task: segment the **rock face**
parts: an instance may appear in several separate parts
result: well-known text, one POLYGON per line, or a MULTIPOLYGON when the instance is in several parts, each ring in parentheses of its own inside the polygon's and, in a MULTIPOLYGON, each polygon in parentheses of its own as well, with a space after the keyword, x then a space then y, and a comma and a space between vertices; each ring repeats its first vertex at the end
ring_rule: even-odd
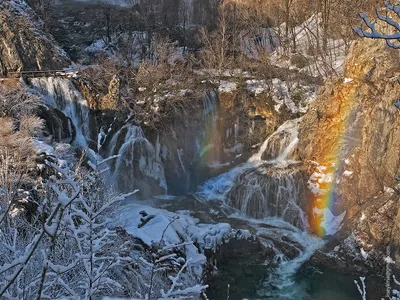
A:
POLYGON ((46 34, 43 28, 43 23, 23 0, 3 0, 0 4, 0 31, 1 35, 0 52, 0 73, 15 71, 26 70, 32 71, 37 70, 57 70, 70 64, 68 57, 62 49, 58 47, 52 37, 46 34))
POLYGON ((74 139, 76 135, 75 128, 70 118, 67 117, 63 112, 56 108, 47 107, 45 106, 41 106, 36 114, 45 121, 45 134, 51 136, 55 142, 64 142, 71 143, 74 139))
MULTIPOLYGON (((381 249, 391 242, 397 245, 400 243, 399 226, 399 186, 395 179, 400 173, 400 112, 394 105, 400 94, 400 87, 397 81, 400 69, 398 63, 400 52, 387 47, 385 43, 372 40, 363 40, 355 42, 348 56, 345 66, 345 78, 329 84, 324 88, 304 118, 300 129, 299 154, 308 167, 309 177, 312 173, 320 179, 313 183, 312 177, 308 185, 313 191, 308 198, 310 209, 323 209, 328 204, 334 216, 346 212, 344 231, 348 235, 352 229, 358 247, 367 251, 372 249, 381 249)), ((311 220, 316 231, 321 219, 311 220)))

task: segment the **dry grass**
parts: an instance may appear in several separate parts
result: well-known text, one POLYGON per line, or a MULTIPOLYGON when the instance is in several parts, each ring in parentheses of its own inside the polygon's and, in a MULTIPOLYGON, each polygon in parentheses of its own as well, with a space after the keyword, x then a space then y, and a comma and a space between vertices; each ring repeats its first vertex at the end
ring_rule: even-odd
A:
POLYGON ((16 131, 13 119, 9 118, 0 118, 0 152, 3 156, 5 155, 13 157, 15 162, 20 162, 27 169, 33 166, 35 158, 35 152, 33 148, 32 141, 31 137, 24 132, 16 131))
POLYGON ((12 161, 15 168, 27 170, 35 166, 36 153, 32 141, 32 137, 41 136, 44 128, 44 121, 34 115, 42 100, 39 97, 29 92, 27 89, 17 83, 13 85, 6 85, 0 84, 0 160, 12 161))

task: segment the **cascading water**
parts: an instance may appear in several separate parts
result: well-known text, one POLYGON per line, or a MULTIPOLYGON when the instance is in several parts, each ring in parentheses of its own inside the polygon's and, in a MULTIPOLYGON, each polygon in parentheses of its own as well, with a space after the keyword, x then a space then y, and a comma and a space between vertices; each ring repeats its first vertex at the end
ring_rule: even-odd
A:
POLYGON ((167 186, 164 174, 164 168, 152 144, 146 139, 142 129, 140 127, 130 124, 126 124, 114 135, 110 143, 109 157, 119 155, 111 166, 112 174, 112 178, 120 191, 130 192, 138 188, 142 196, 148 196, 167 193, 167 186))
POLYGON ((304 185, 301 174, 296 166, 291 166, 287 168, 278 168, 273 165, 267 166, 263 165, 257 168, 247 170, 236 178, 233 186, 227 195, 228 203, 232 206, 238 209, 245 215, 257 218, 272 217, 279 217, 303 230, 307 230, 307 219, 304 212, 300 207, 304 198, 304 185))
POLYGON ((297 299, 301 293, 293 278, 298 268, 324 243, 319 238, 311 236, 307 232, 308 227, 307 216, 302 209, 305 199, 305 186, 298 162, 295 159, 300 119, 285 121, 272 135, 268 137, 257 152, 245 163, 220 176, 205 183, 195 195, 201 200, 219 200, 237 209, 238 212, 229 217, 244 219, 256 230, 256 234, 265 247, 273 251, 274 257, 270 263, 277 265, 272 272, 267 275, 257 288, 257 296, 264 299, 297 299))
POLYGON ((39 78, 31 78, 31 86, 43 94, 46 104, 61 111, 71 120, 75 130, 75 138, 74 143, 82 147, 87 147, 87 142, 89 139, 89 113, 88 104, 86 100, 76 88, 70 80, 65 78, 45 77, 39 78))
POLYGON ((324 242, 319 238, 310 235, 306 232, 279 219, 265 221, 270 227, 265 227, 265 225, 257 230, 257 234, 260 238, 262 242, 268 246, 271 244, 275 253, 274 261, 278 266, 274 271, 267 274, 264 280, 260 282, 257 288, 257 298, 266 299, 288 299, 292 300, 303 299, 307 299, 307 292, 304 285, 296 283, 293 277, 298 270, 317 250, 323 246, 324 242), (290 257, 290 252, 294 252, 295 256, 290 257))
MULTIPOLYGON (((275 168, 276 172, 275 173, 279 172, 278 169, 283 169, 289 165, 295 164, 298 162, 291 160, 291 156, 296 146, 298 139, 298 130, 301 119, 296 119, 287 121, 282 125, 270 136, 266 140, 262 145, 257 153, 252 156, 247 162, 232 169, 228 172, 206 182, 199 190, 196 195, 201 199, 206 200, 220 200, 224 201, 228 200, 228 195, 235 185, 237 185, 241 175, 257 170, 259 168, 275 168), (270 151, 276 154, 273 158, 266 161, 261 159, 265 153, 270 151), (280 140, 282 136, 286 137, 281 141, 280 140)), ((291 175, 294 173, 286 170, 286 173, 291 175)), ((246 178, 250 178, 253 176, 249 176, 246 178)))
POLYGON ((301 118, 296 119, 287 121, 282 125, 270 136, 269 136, 261 146, 258 152, 252 156, 249 160, 249 162, 257 162, 262 160, 262 159, 277 163, 280 162, 286 162, 298 143, 298 135, 299 125, 301 121, 301 118))
MULTIPOLYGON (((102 154, 107 157, 118 155, 116 159, 110 161, 112 170, 111 179, 120 191, 129 192, 139 188, 142 196, 148 196, 167 193, 167 188, 163 166, 159 158, 159 153, 145 137, 141 128, 134 125, 127 124, 122 127, 113 137, 110 142, 109 150, 102 154)), ((86 100, 75 87, 69 79, 52 77, 44 78, 31 78, 31 86, 43 94, 46 105, 56 108, 63 112, 71 121, 74 128, 75 136, 74 143, 82 147, 87 147, 89 139, 89 113, 88 104, 86 100)))
POLYGON ((218 119, 217 94, 213 91, 208 91, 205 95, 203 102, 203 119, 205 126, 203 134, 199 142, 199 152, 201 159, 209 165, 219 164, 219 156, 217 144, 219 144, 218 125, 217 123, 218 119))

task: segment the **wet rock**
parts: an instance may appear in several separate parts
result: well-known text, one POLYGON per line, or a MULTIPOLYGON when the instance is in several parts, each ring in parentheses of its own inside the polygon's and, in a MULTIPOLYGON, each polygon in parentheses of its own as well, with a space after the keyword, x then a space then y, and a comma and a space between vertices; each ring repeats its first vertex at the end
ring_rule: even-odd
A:
POLYGON ((58 142, 65 142, 69 143, 74 140, 75 136, 75 129, 71 121, 68 117, 64 115, 64 113, 57 109, 48 107, 41 106, 38 112, 38 116, 45 121, 45 133, 52 137, 53 141, 58 142))

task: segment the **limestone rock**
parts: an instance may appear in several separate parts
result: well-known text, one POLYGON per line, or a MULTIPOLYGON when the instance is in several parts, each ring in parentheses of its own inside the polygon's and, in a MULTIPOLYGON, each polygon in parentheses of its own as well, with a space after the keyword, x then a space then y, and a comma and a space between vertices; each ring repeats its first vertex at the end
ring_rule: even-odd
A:
MULTIPOLYGON (((354 231, 365 245, 371 245, 375 248, 383 247, 388 242, 399 243, 400 237, 392 234, 395 229, 395 222, 399 207, 399 195, 395 178, 400 174, 400 113, 394 105, 400 94, 400 86, 397 81, 400 73, 398 50, 388 48, 384 42, 373 40, 357 40, 352 47, 345 64, 344 79, 339 79, 327 85, 304 117, 300 130, 299 153, 301 159, 308 164, 309 177, 318 166, 324 166, 327 174, 331 174, 334 187, 331 191, 334 199, 333 205, 337 215, 346 210, 345 229, 354 231)), ((315 201, 317 197, 313 195, 308 201, 315 201)), ((315 204, 309 203, 310 208, 315 204)))
POLYGON ((53 38, 45 32, 43 23, 26 3, 22 0, 4 0, 0 2, 0 32, 1 36, 0 51, 0 72, 3 73, 15 71, 26 70, 32 71, 39 70, 57 70, 69 65, 70 61, 65 52, 57 46, 53 38))

